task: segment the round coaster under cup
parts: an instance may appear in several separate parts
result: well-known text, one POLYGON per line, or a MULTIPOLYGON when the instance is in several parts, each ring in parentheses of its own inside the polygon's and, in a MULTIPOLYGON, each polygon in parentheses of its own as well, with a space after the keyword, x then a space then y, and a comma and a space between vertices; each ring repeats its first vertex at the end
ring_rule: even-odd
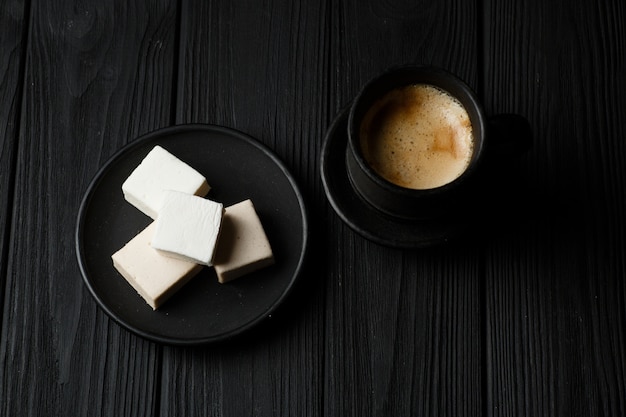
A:
POLYGON ((324 189, 330 204, 341 219, 356 232, 369 240, 381 245, 397 248, 412 249, 429 247, 443 244, 455 239, 467 231, 473 222, 466 216, 443 215, 436 217, 416 219, 406 219, 394 217, 381 212, 362 199, 354 190, 350 182, 346 168, 347 124, 350 106, 346 106, 338 115, 327 130, 322 149, 321 160, 321 176, 324 189))

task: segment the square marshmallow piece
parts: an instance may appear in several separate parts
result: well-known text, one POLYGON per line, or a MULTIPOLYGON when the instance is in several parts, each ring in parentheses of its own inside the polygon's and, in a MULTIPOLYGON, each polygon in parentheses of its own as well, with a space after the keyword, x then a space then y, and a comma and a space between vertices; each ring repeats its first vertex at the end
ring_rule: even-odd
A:
POLYGON ((215 259, 214 266, 220 283, 224 283, 274 263, 274 259, 271 247, 255 209, 251 200, 246 200, 226 208, 222 228, 215 259))
POLYGON ((205 265, 212 265, 216 244, 220 231, 224 210, 222 204, 200 197, 175 191, 165 191, 163 200, 156 223, 156 229, 151 244, 153 248, 162 251, 164 255, 205 265))
POLYGON ((163 148, 157 145, 152 149, 130 175, 122 185, 122 190, 125 198, 128 202, 153 219, 157 218, 158 210, 162 203, 163 194, 167 190, 173 190, 205 197, 210 189, 205 177, 185 163, 180 160, 163 148))
POLYGON ((118 271, 144 299, 155 310, 160 306, 202 269, 201 265, 164 256, 149 246, 156 226, 153 222, 118 251, 112 255, 113 264, 118 271))

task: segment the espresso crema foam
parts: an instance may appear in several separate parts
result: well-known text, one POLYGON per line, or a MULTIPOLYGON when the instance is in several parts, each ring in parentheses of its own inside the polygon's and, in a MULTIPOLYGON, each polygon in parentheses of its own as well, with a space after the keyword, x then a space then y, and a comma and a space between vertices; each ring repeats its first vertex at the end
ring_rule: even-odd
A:
POLYGON ((458 178, 466 169, 472 156, 473 148, 473 135, 471 122, 468 113, 458 100, 439 88, 425 84, 416 84, 393 90, 378 101, 368 110, 360 126, 360 145, 365 160, 380 176, 393 183, 402 187, 414 189, 429 189, 442 186, 458 178))

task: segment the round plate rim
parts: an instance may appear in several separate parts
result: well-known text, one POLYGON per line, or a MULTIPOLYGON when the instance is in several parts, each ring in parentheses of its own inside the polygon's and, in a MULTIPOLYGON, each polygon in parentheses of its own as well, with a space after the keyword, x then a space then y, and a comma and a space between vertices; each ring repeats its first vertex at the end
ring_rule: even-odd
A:
POLYGON ((157 129, 141 135, 131 142, 123 146, 110 157, 97 171, 90 181, 81 200, 78 212, 75 229, 75 248, 76 256, 83 282, 98 305, 108 316, 121 326, 135 334, 152 341, 164 344, 186 346, 203 345, 215 343, 233 338, 251 329, 267 319, 285 300, 289 296, 302 272, 309 244, 308 211, 301 191, 294 177, 285 164, 269 147, 242 131, 229 127, 213 124, 200 124, 196 123, 170 126, 157 129), (294 194, 299 204, 302 224, 302 246, 297 264, 287 286, 268 308, 251 320, 229 331, 210 336, 184 338, 164 336, 147 331, 128 323, 114 312, 102 299, 93 286, 87 274, 84 256, 82 236, 86 220, 85 213, 97 187, 113 164, 124 155, 143 145, 160 137, 181 133, 189 133, 195 131, 217 131, 238 137, 262 152, 274 162, 291 185, 294 194))

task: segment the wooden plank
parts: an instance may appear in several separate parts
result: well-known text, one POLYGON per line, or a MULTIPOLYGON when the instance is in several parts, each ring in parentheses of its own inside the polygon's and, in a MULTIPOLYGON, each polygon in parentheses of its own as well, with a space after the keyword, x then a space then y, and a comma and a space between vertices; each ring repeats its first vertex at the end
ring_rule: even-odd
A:
MULTIPOLYGON (((324 416, 386 416, 390 415, 441 416, 480 415, 482 410, 481 383, 481 307, 482 263, 480 248, 452 246, 427 250, 403 251, 384 248, 368 242, 348 229, 331 212, 326 237, 328 264, 334 267, 327 271, 327 293, 325 387, 324 416)), ((462 1, 416 2, 345 1, 334 7, 330 19, 330 88, 329 101, 336 112, 351 100, 366 81, 389 67, 411 63, 440 66, 457 74, 476 89, 477 85, 478 32, 476 3, 462 1)))
MULTIPOLYGON (((274 150, 292 171, 308 201, 320 201, 321 194, 316 156, 327 118, 323 109, 325 101, 325 47, 324 28, 327 10, 325 3, 312 2, 202 1, 182 1, 181 18, 181 47, 177 107, 177 123, 213 123, 235 128, 251 135, 274 150)), ((163 355, 162 407, 161 416, 188 414, 204 415, 313 416, 321 415, 323 306, 320 265, 311 263, 296 292, 268 323, 250 334, 222 346, 214 346, 197 350, 165 349, 163 355)))
POLYGON ((626 315, 623 310, 626 299, 624 254, 625 250, 626 154, 623 110, 626 104, 625 50, 626 34, 626 11, 622 1, 589 2, 581 1, 568 2, 566 6, 552 2, 525 1, 521 2, 485 2, 486 41, 484 95, 491 112, 512 111, 527 115, 535 132, 535 143, 531 152, 520 164, 525 181, 516 190, 519 210, 507 210, 508 217, 520 220, 490 246, 487 262, 486 309, 487 415, 535 416, 540 415, 624 415, 626 411, 626 315))
POLYGON ((0 4, 0 39, 4 40, 0 44, 0 97, 4 97, 0 104, 0 195, 4 197, 0 198, 0 299, 3 299, 5 278, 8 261, 7 255, 10 235, 9 221, 11 214, 11 205, 14 191, 13 184, 14 180, 15 160, 17 150, 18 122, 21 103, 21 93, 27 23, 27 17, 28 8, 25 0, 0 4))
POLYGON ((176 55, 176 1, 153 2, 149 5, 133 6, 124 1, 109 2, 91 1, 72 3, 32 1, 23 104, 16 168, 12 231, 0 352, 0 414, 28 416, 51 415, 157 415, 157 398, 161 348, 128 333, 105 316, 83 286, 74 251, 74 230, 79 203, 91 177, 112 154, 138 134, 170 123, 171 83, 176 55))
POLYGON ((441 250, 421 253, 382 250, 357 238, 352 240, 345 238, 342 249, 331 261, 344 263, 342 270, 332 272, 333 288, 329 289, 329 305, 333 307, 328 317, 327 342, 327 366, 325 414, 330 415, 480 415, 481 402, 480 341, 480 267, 476 260, 481 253, 461 253, 441 250), (363 261, 364 253, 369 259, 363 261))

